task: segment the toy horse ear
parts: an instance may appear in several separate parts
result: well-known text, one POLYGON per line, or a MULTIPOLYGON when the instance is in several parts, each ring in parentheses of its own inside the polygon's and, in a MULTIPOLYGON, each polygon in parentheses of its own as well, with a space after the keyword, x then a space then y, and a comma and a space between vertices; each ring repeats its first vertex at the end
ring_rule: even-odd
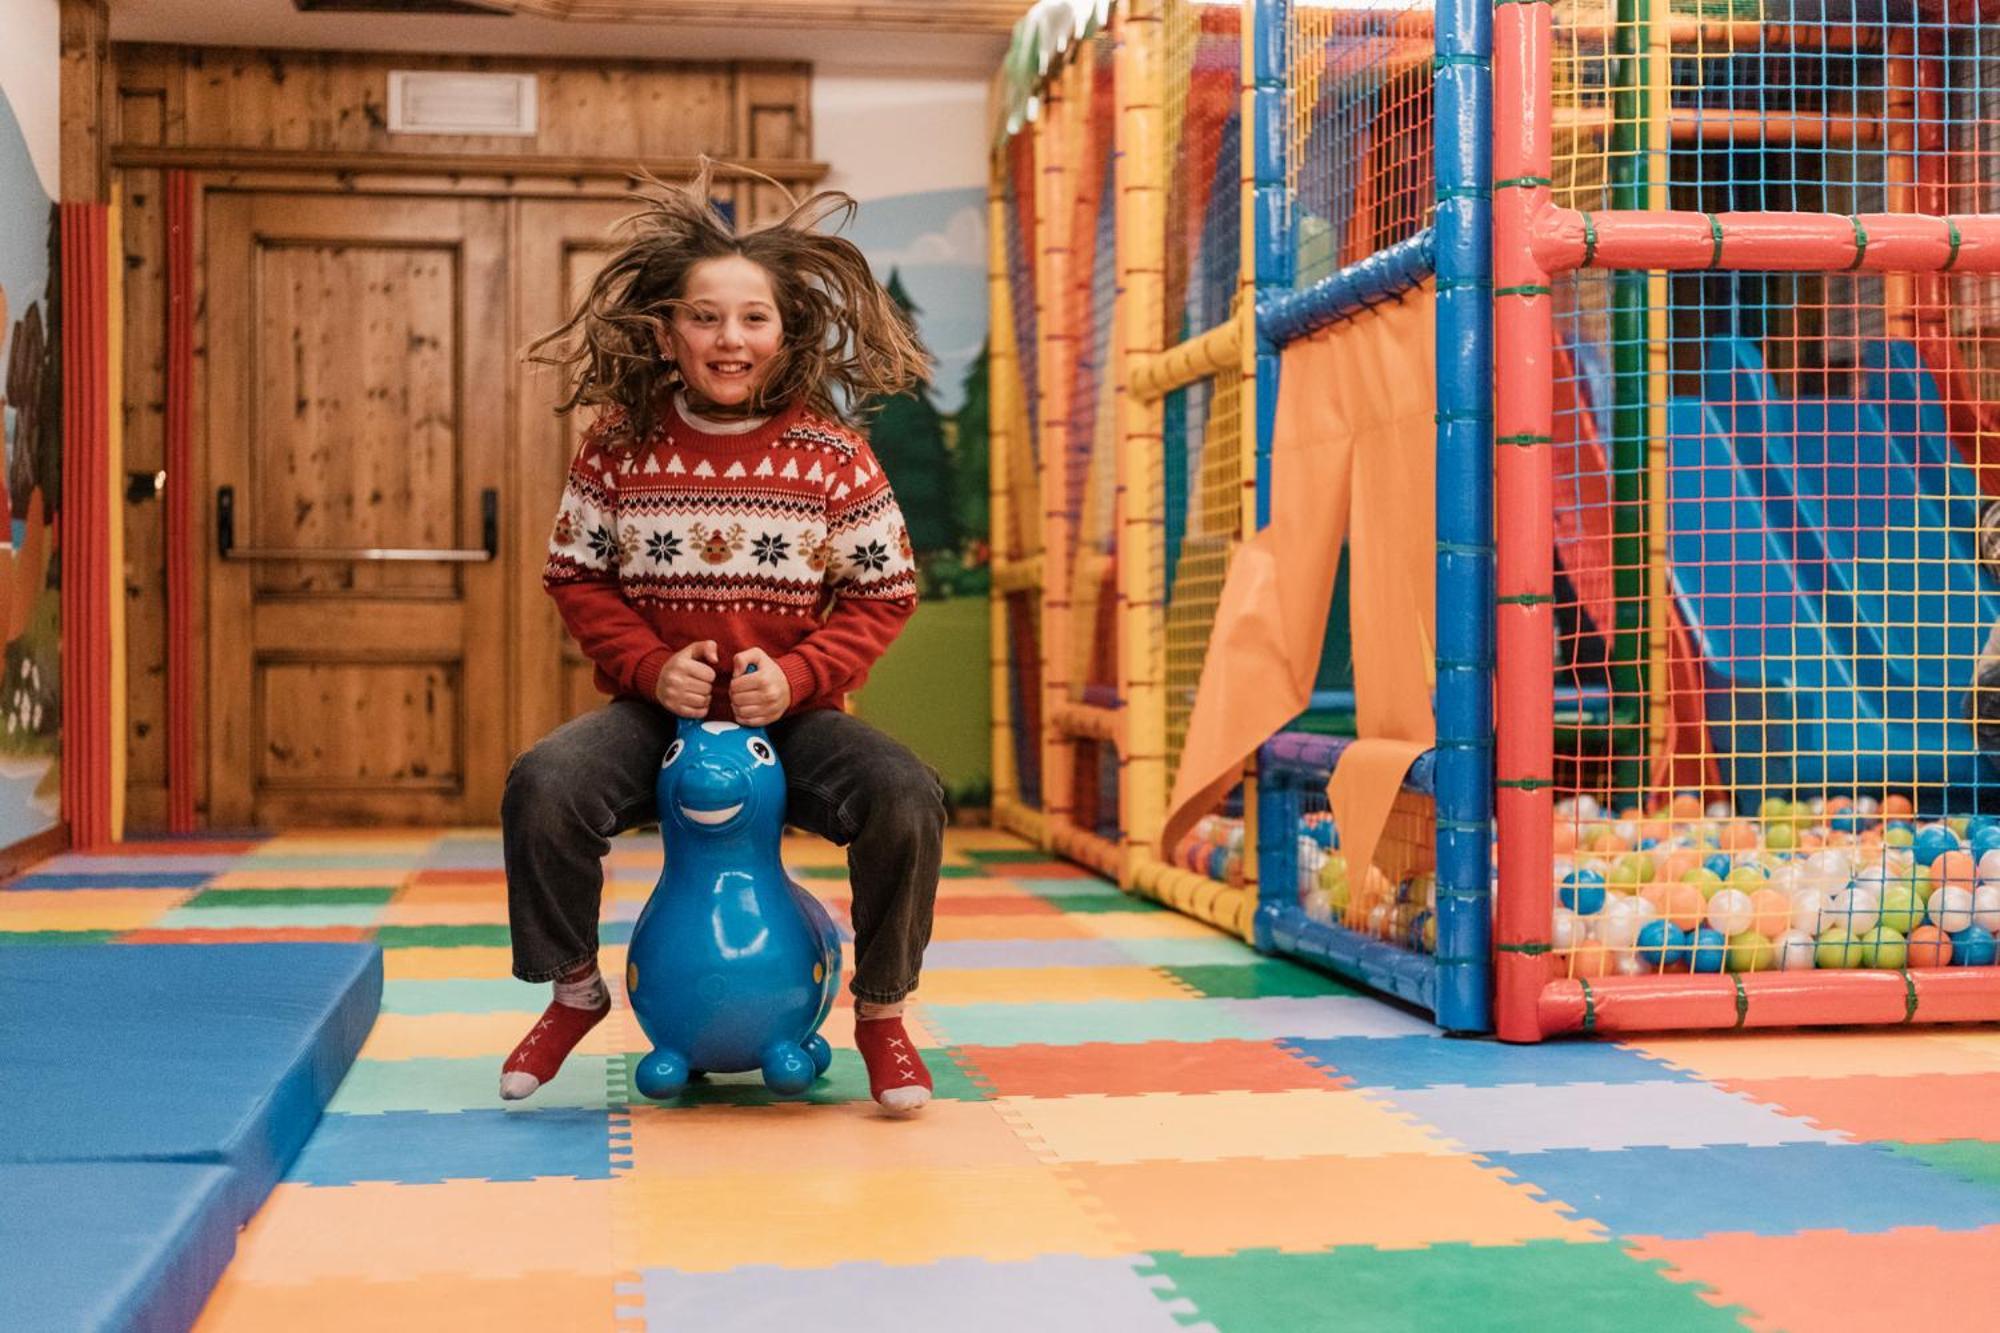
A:
POLYGON ((701 719, 692 719, 675 714, 676 730, 676 737, 683 740, 690 740, 701 723, 701 719))

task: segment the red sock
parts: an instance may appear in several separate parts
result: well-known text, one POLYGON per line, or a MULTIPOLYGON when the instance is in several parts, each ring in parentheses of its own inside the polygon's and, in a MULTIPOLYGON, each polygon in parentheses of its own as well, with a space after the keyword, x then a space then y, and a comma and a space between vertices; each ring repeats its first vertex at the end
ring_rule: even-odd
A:
POLYGON ((931 1076, 899 1016, 879 1019, 858 1019, 855 1025, 855 1042, 869 1075, 871 1095, 879 1103, 893 1110, 910 1111, 919 1108, 930 1099, 932 1088, 931 1076))
MULTIPOLYGON (((610 1012, 609 994, 600 983, 597 987, 598 1005, 587 1008, 552 1000, 536 1024, 503 1063, 501 1090, 503 1100, 523 1099, 554 1078, 572 1049, 610 1012)), ((563 979, 565 983, 592 977, 597 969, 593 963, 581 970, 581 975, 563 979)))

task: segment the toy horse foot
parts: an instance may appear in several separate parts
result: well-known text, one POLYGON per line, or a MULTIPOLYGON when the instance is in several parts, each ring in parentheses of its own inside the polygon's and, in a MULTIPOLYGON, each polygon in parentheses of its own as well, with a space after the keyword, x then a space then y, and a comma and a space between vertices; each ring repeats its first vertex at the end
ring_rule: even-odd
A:
POLYGON ((686 1059, 678 1053, 656 1048, 639 1062, 634 1072, 634 1084, 643 1095, 653 1100, 667 1100, 678 1096, 684 1089, 690 1078, 690 1072, 686 1059))
POLYGON ((799 1043, 779 1041, 766 1048, 760 1065, 764 1081, 771 1091, 782 1096, 794 1096, 806 1091, 817 1076, 815 1061, 799 1043))
POLYGON ((819 1033, 815 1032, 807 1037, 801 1044, 802 1048, 811 1060, 817 1076, 823 1076, 827 1071, 832 1061, 832 1049, 827 1039, 819 1033))

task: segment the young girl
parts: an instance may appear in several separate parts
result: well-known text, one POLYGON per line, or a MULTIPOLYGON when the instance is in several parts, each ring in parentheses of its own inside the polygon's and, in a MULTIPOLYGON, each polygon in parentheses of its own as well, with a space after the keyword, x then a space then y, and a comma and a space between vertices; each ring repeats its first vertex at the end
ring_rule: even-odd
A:
POLYGON ((610 1008, 596 953, 602 867, 610 836, 654 817, 654 784, 678 715, 767 727, 788 778, 787 821, 848 847, 855 946, 856 1043, 877 1102, 902 1112, 928 1101, 932 1081, 900 1019, 930 935, 946 814, 938 778, 908 749, 840 709, 915 609, 916 583, 907 530, 878 461, 844 414, 869 398, 896 393, 929 376, 929 360, 855 245, 817 229, 855 206, 844 194, 817 194, 776 224, 738 234, 710 207, 707 170, 683 188, 652 184, 628 242, 596 278, 576 316, 531 348, 533 358, 562 368, 570 393, 557 411, 597 406, 569 474, 542 579, 611 703, 554 731, 514 763, 501 807, 516 977, 555 983, 552 1004, 502 1066, 502 1098, 529 1097, 610 1008))

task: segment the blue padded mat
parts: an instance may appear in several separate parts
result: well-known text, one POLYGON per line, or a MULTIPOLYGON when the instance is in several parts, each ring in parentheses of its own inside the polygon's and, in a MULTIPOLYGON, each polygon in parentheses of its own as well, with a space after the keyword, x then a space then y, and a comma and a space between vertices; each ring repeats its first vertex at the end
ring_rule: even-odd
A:
POLYGON ((228 1212, 233 1172, 220 1165, 122 1162, 0 1166, 0 1303, 6 1327, 28 1330, 181 1330, 192 1326, 235 1251, 236 1227, 228 1212))
POLYGON ((231 1227, 246 1222, 299 1152, 375 1021, 382 987, 381 955, 374 944, 275 943, 230 945, 88 946, 12 951, 0 976, 0 1070, 0 1164, 145 1161, 217 1164, 231 1168, 227 1213, 231 1227))

